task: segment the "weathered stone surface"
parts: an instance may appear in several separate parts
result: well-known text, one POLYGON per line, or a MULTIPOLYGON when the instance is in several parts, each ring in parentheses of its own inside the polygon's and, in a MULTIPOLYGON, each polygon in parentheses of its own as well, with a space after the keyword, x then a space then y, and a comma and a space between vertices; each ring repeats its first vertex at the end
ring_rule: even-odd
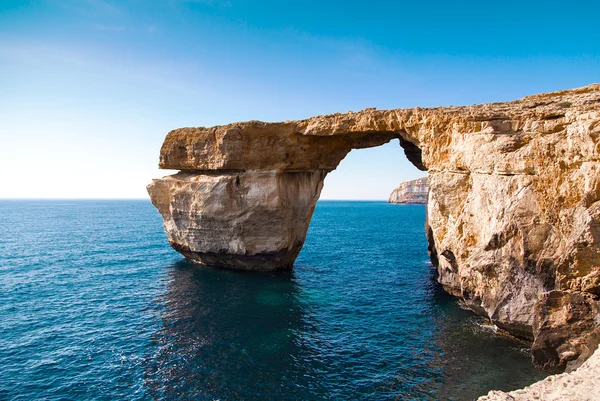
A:
POLYGON ((534 328, 535 339, 532 350, 533 360, 546 369, 554 368, 571 370, 578 367, 590 355, 600 342, 600 303, 597 296, 581 292, 557 291, 547 292, 536 302, 534 312, 534 328))
POLYGON ((303 245, 310 220, 322 187, 324 172, 286 172, 260 171, 216 174, 200 174, 184 172, 153 181, 148 187, 152 201, 163 217, 166 232, 172 247, 191 260, 214 266, 269 271, 290 268, 303 245))
POLYGON ((529 401, 533 400, 552 401, 596 401, 600 400, 600 350, 597 350, 583 365, 573 372, 553 375, 522 389, 508 392, 496 391, 491 391, 485 396, 479 397, 477 401, 529 401))
POLYGON ((429 190, 429 186, 427 177, 417 179, 401 183, 397 188, 393 190, 388 199, 388 203, 413 204, 426 204, 429 190))
POLYGON ((259 120, 209 128, 184 128, 169 132, 161 149, 159 167, 165 169, 188 170, 227 170, 236 171, 259 170, 311 171, 318 170, 332 171, 350 150, 378 146, 400 137, 399 133, 390 131, 382 132, 356 132, 341 136, 304 135, 299 130, 298 122, 274 123, 264 123, 259 120))
POLYGON ((519 337, 537 340, 536 363, 542 366, 565 366, 584 351, 589 332, 600 324, 593 305, 600 293, 600 85, 532 96, 511 102, 460 107, 421 108, 381 111, 369 109, 354 113, 337 114, 281 123, 244 122, 211 128, 185 128, 169 132, 161 151, 160 167, 187 171, 178 175, 156 180, 149 187, 150 196, 163 215, 167 234, 172 245, 186 256, 201 262, 226 267, 270 270, 290 267, 303 242, 306 229, 325 174, 335 168, 351 149, 378 146, 398 137, 408 159, 417 167, 428 171, 430 187, 427 210, 427 233, 433 262, 438 266, 439 281, 448 292, 460 297, 475 311, 490 318, 499 327, 519 337), (560 323, 563 316, 552 304, 544 304, 552 291, 560 291, 561 307, 588 310, 574 315, 589 322, 572 332, 572 325, 560 323), (243 190, 228 191, 236 186, 230 183, 239 175, 243 190), (293 174, 305 174, 301 185, 293 174), (556 354, 547 350, 557 346, 556 354))

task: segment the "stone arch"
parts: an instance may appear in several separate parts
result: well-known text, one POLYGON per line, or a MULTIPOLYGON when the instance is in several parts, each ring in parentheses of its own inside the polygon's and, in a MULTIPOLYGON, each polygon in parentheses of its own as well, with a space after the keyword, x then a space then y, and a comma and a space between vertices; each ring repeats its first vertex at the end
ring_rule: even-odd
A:
POLYGON ((324 178, 352 149, 374 147, 398 137, 409 160, 419 169, 428 171, 430 186, 427 233, 433 260, 437 262, 438 280, 447 292, 462 298, 468 306, 511 334, 534 340, 534 361, 541 366, 563 368, 581 363, 600 335, 597 319, 600 308, 600 243, 597 234, 600 219, 600 84, 581 88, 527 97, 516 101, 460 107, 421 108, 380 111, 373 109, 280 123, 246 122, 208 128, 184 128, 169 132, 161 149, 160 168, 181 170, 178 174, 154 180, 147 188, 152 201, 162 215, 170 244, 187 258, 210 265, 257 270, 289 269, 302 245, 324 178), (564 310, 576 311, 577 326, 560 323, 564 310))
POLYGON ((420 149, 411 139, 405 130, 395 126, 385 129, 369 124, 357 129, 339 129, 333 133, 318 132, 300 122, 270 123, 250 122, 210 128, 188 128, 171 131, 167 136, 161 150, 160 168, 182 170, 177 174, 154 181, 148 188, 153 202, 163 216, 169 241, 173 247, 187 258, 204 264, 227 268, 270 271, 290 269, 304 243, 310 220, 327 174, 336 168, 351 150, 380 146, 398 138, 407 158, 421 170, 425 170, 420 149))

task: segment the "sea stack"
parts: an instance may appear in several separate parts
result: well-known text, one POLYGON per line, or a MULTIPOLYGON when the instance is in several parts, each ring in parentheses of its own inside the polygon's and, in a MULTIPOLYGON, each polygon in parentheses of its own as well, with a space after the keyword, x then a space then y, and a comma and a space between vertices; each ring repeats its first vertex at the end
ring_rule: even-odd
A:
POLYGON ((469 106, 383 110, 372 109, 277 123, 252 121, 208 128, 183 128, 169 132, 160 151, 160 168, 182 170, 174 175, 155 180, 147 187, 152 201, 163 217, 167 237, 174 248, 192 261, 223 267, 252 270, 290 269, 303 244, 308 226, 325 177, 353 149, 374 147, 398 138, 406 156, 417 168, 428 172, 430 190, 427 206, 427 234, 432 261, 437 268, 438 280, 446 291, 462 299, 472 310, 489 318, 496 326, 516 336, 533 341, 533 360, 539 367, 564 369, 578 366, 596 349, 600 336, 600 84, 526 97, 517 101, 469 106))
POLYGON ((417 179, 401 183, 397 188, 393 190, 388 199, 388 203, 407 204, 426 204, 429 191, 428 177, 424 177, 417 179))

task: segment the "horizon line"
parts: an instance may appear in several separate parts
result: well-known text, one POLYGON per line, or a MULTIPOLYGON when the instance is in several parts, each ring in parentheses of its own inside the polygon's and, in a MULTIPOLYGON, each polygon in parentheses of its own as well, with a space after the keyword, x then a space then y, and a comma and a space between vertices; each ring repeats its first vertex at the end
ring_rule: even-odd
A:
MULTIPOLYGON (((92 197, 88 198, 79 198, 75 197, 71 198, 53 197, 0 197, 0 201, 15 201, 22 200, 20 201, 30 200, 69 200, 74 201, 97 200, 102 200, 106 201, 115 200, 115 201, 122 200, 143 200, 150 201, 150 197, 144 198, 96 198, 92 197)), ((319 199, 316 201, 387 201, 387 199, 380 198, 378 199, 367 199, 345 198, 325 198, 323 199, 319 199)))

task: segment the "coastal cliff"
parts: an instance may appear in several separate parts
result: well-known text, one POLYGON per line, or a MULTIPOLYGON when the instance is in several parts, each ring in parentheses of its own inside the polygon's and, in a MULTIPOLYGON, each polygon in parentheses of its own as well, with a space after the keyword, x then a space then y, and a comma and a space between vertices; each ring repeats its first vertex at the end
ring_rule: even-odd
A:
POLYGON ((388 199, 388 203, 411 204, 426 204, 429 190, 428 180, 427 177, 417 179, 401 183, 397 188, 393 190, 388 199))
POLYGON ((246 122, 208 128, 183 128, 169 132, 160 151, 160 168, 181 170, 179 174, 154 180, 147 188, 153 203, 162 215, 170 244, 187 258, 210 265, 251 270, 290 269, 304 242, 306 231, 325 178, 351 150, 382 145, 397 137, 409 161, 429 175, 426 231, 431 257, 443 288, 508 333, 533 341, 533 362, 543 368, 572 369, 589 357, 600 339, 600 84, 575 89, 531 96, 516 101, 468 106, 385 110, 369 109, 281 123, 246 122))

